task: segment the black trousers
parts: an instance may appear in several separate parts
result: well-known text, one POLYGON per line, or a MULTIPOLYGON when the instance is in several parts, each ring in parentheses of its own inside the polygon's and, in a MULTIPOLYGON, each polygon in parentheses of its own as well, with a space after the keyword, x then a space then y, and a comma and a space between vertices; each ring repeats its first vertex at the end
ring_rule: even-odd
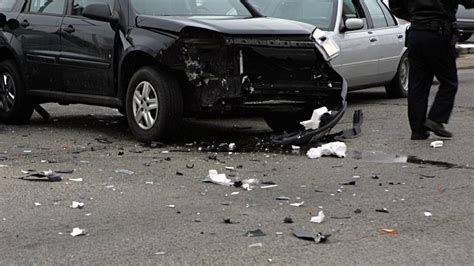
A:
POLYGON ((427 117, 429 93, 435 76, 440 83, 439 89, 428 115, 428 118, 436 122, 445 124, 449 121, 454 105, 455 97, 458 87, 458 80, 456 62, 456 51, 455 46, 451 44, 451 37, 447 35, 443 35, 436 32, 414 30, 409 32, 407 39, 408 43, 408 54, 410 66, 409 79, 408 108, 408 115, 412 132, 420 133, 425 131, 423 124, 427 117))

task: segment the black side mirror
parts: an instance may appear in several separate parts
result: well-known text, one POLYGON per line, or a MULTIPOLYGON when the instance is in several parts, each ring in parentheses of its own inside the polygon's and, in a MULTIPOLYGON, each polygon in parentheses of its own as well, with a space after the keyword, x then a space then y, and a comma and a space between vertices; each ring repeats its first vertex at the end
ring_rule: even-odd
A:
POLYGON ((2 13, 0 13, 0 28, 2 28, 6 25, 7 19, 6 21, 6 16, 2 13))
POLYGON ((118 22, 118 16, 115 15, 111 13, 109 5, 105 3, 98 3, 94 4, 91 4, 86 6, 83 11, 82 16, 92 19, 100 21, 109 22, 118 22))

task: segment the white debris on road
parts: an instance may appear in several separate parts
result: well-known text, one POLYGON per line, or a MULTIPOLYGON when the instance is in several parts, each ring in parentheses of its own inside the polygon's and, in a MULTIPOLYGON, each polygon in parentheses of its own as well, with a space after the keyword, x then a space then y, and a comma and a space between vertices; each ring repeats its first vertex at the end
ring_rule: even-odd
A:
POLYGON ((68 180, 75 182, 83 182, 83 178, 71 178, 68 180))
POLYGON ((41 203, 37 202, 35 202, 34 205, 38 207, 39 206, 41 206, 41 203))
POLYGON ((440 148, 444 146, 444 142, 442 141, 435 141, 433 142, 429 145, 433 148, 440 148))
POLYGON ((324 107, 314 110, 312 116, 310 120, 300 122, 301 125, 305 127, 306 130, 310 129, 315 130, 319 128, 320 124, 321 118, 324 114, 329 113, 329 110, 326 108, 328 107, 324 107))
POLYGON ((87 232, 83 229, 81 229, 77 227, 72 229, 74 230, 69 234, 74 237, 79 236, 85 235, 86 233, 87 232))
POLYGON ((209 170, 209 174, 204 181, 205 182, 210 182, 221 185, 226 186, 232 186, 235 184, 231 180, 226 177, 226 174, 218 174, 217 170, 209 170))
POLYGON ((322 223, 324 221, 325 217, 325 215, 323 211, 319 211, 318 216, 316 216, 312 217, 310 221, 313 223, 322 223))
POLYGON ((344 158, 346 156, 347 148, 346 144, 342 142, 333 142, 321 146, 317 148, 313 148, 311 149, 307 152, 307 156, 311 159, 315 159, 320 158, 323 156, 332 156, 332 155, 336 156, 340 158, 344 158))
POLYGON ((428 212, 424 212, 424 216, 427 217, 431 217, 432 215, 432 213, 428 212))
POLYGON ((77 209, 82 209, 84 207, 84 203, 80 202, 73 201, 71 205, 70 204, 70 208, 77 209))
POLYGON ((303 206, 304 205, 304 201, 303 201, 299 203, 294 203, 290 204, 290 206, 299 207, 303 206))

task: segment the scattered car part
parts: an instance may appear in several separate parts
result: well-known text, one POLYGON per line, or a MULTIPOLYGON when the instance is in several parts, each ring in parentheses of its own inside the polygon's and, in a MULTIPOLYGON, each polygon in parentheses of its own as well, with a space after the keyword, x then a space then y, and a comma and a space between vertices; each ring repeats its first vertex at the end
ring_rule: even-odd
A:
POLYGON ((317 243, 325 243, 331 235, 329 234, 325 235, 322 233, 313 233, 306 231, 302 229, 297 229, 293 231, 293 234, 298 238, 305 240, 313 241, 317 243))

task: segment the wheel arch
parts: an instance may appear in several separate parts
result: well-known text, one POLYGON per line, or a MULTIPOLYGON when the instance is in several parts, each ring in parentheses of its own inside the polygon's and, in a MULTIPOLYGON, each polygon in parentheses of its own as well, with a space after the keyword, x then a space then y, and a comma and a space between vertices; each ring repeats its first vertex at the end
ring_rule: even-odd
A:
POLYGON ((149 51, 145 49, 137 49, 130 51, 124 55, 120 63, 118 73, 118 92, 117 97, 123 101, 125 97, 127 91, 128 85, 135 72, 139 69, 146 66, 152 66, 157 67, 161 69, 168 69, 157 60, 155 55, 149 51))

